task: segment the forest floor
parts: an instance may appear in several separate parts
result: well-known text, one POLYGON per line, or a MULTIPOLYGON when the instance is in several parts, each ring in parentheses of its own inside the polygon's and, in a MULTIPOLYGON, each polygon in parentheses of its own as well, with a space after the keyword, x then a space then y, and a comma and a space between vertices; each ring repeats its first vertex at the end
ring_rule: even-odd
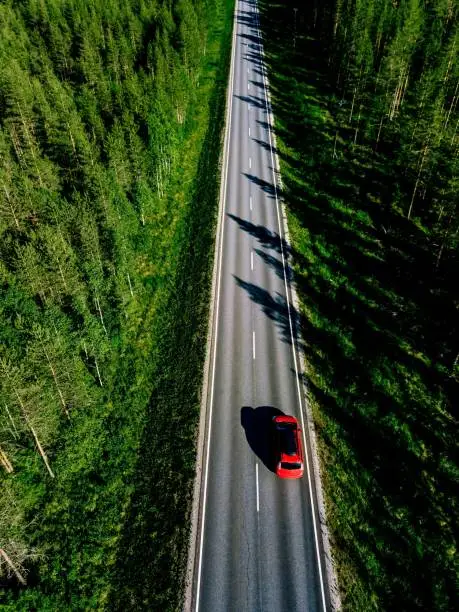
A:
POLYGON ((302 349, 307 366, 306 381, 317 430, 329 522, 344 609, 354 612, 373 610, 452 610, 456 583, 455 532, 458 521, 458 502, 454 492, 458 469, 454 462, 455 430, 452 399, 459 396, 457 380, 445 363, 446 348, 458 315, 451 294, 453 270, 436 273, 434 256, 425 249, 425 229, 408 220, 398 203, 405 192, 400 170, 393 166, 390 154, 375 154, 371 148, 352 144, 354 135, 339 129, 335 119, 338 106, 325 62, 327 53, 316 39, 297 36, 294 47, 292 10, 277 4, 262 2, 261 12, 283 186, 283 197, 286 202, 296 284, 301 304, 302 349))
POLYGON ((103 388, 107 400, 80 417, 76 412, 70 430, 56 451, 55 470, 59 477, 47 491, 38 472, 24 478, 23 487, 33 523, 34 543, 44 552, 28 576, 28 588, 4 591, 3 610, 15 610, 174 610, 180 607, 184 587, 192 490, 195 472, 195 450, 207 330, 214 236, 218 203, 221 152, 234 0, 221 1, 208 40, 192 107, 188 109, 177 166, 170 185, 168 198, 169 220, 157 227, 157 247, 164 255, 160 270, 144 255, 141 263, 145 283, 154 285, 154 300, 139 300, 129 313, 129 326, 116 343, 119 350, 105 379, 113 381, 112 388, 103 388))

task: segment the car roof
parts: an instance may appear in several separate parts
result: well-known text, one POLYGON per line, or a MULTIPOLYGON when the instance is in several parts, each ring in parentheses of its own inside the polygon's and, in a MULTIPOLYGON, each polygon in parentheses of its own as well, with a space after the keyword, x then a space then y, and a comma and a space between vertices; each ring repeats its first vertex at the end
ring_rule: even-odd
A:
POLYGON ((297 438, 296 440, 297 422, 285 421, 282 422, 276 421, 276 429, 278 433, 280 442, 280 448, 281 452, 289 456, 296 456, 298 453, 297 438))

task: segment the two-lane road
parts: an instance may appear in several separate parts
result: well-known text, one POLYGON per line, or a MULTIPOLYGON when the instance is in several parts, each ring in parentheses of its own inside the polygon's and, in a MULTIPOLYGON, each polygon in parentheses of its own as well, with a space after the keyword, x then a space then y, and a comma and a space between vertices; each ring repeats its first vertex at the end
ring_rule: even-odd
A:
POLYGON ((307 612, 329 610, 314 484, 311 479, 310 452, 305 438, 307 460, 303 480, 281 481, 273 472, 268 443, 269 424, 274 413, 294 414, 303 423, 302 402, 287 263, 288 246, 283 239, 280 205, 277 196, 262 48, 256 2, 236 0, 235 26, 230 84, 230 104, 224 175, 224 201, 217 269, 216 292, 207 405, 206 440, 204 450, 199 522, 192 598, 194 610, 213 612, 224 611, 307 612))

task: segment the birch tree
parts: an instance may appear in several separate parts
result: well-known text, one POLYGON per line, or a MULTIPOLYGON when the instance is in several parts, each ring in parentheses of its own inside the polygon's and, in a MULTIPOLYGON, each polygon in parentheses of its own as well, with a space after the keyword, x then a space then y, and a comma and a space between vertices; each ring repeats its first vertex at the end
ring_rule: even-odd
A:
POLYGON ((54 478, 54 473, 51 467, 45 448, 46 441, 50 441, 52 434, 57 428, 52 410, 46 410, 38 387, 28 381, 20 365, 13 365, 6 357, 0 357, 0 372, 2 376, 1 391, 3 401, 7 400, 10 408, 14 406, 22 421, 23 428, 31 434, 37 451, 41 458, 50 477, 54 478))
POLYGON ((2 494, 0 498, 0 578, 13 582, 14 580, 26 587, 28 571, 27 565, 43 557, 42 553, 35 547, 30 546, 25 527, 25 518, 23 514, 21 500, 17 496, 11 482, 5 479, 2 483, 2 494))

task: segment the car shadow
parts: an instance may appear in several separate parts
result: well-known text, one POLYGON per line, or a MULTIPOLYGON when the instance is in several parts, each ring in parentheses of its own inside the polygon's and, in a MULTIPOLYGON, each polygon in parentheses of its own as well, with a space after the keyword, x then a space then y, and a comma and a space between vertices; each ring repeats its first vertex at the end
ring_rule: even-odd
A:
POLYGON ((245 431, 245 434, 250 447, 257 456, 270 471, 275 471, 275 465, 274 450, 272 447, 272 417, 284 414, 281 410, 272 406, 261 406, 254 408, 245 405, 241 409, 241 424, 245 431))

